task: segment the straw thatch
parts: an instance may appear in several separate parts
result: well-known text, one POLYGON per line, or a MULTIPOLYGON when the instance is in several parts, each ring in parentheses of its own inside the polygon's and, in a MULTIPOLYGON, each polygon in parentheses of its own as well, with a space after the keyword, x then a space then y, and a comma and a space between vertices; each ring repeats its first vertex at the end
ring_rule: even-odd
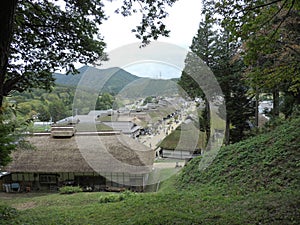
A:
POLYGON ((99 136, 97 135, 76 135, 70 138, 54 138, 50 136, 32 136, 27 138, 33 147, 31 150, 19 149, 12 154, 13 160, 6 169, 10 172, 77 172, 96 172, 100 173, 105 172, 116 173, 120 172, 124 173, 139 174, 147 173, 151 170, 153 163, 153 151, 145 146, 124 135, 99 136))

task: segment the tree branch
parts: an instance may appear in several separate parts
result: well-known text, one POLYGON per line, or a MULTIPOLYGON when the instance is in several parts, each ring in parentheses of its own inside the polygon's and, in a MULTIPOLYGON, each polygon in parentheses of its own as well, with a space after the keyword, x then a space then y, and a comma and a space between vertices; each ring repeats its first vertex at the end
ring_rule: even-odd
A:
POLYGON ((276 0, 274 1, 263 4, 253 7, 250 8, 246 7, 242 10, 240 12, 246 11, 250 11, 261 8, 274 4, 280 2, 284 0, 276 0))
POLYGON ((292 0, 292 3, 288 10, 288 11, 281 21, 280 22, 279 24, 273 33, 271 37, 271 39, 273 38, 278 31, 281 26, 285 20, 286 20, 292 9, 294 5, 296 0, 292 0))

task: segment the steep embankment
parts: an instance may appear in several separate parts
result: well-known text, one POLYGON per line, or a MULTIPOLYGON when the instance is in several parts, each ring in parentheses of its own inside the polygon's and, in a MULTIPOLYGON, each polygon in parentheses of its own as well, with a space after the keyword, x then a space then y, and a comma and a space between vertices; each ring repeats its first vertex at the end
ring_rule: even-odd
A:
POLYGON ((197 158, 191 161, 183 170, 181 174, 178 178, 177 185, 182 188, 193 186, 205 185, 224 186, 229 190, 237 190, 243 193, 261 190, 266 190, 276 192, 290 189, 299 190, 300 186, 300 118, 296 118, 288 121, 273 130, 239 143, 222 148, 212 164, 204 171, 199 171, 198 166, 201 158, 197 158))

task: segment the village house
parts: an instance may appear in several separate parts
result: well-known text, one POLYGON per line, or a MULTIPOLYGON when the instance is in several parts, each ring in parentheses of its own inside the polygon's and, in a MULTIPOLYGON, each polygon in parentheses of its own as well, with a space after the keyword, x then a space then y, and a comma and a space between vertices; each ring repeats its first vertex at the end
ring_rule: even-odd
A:
POLYGON ((136 191, 143 191, 147 183, 149 173, 152 171, 154 156, 154 151, 121 133, 113 131, 111 132, 85 132, 71 133, 69 127, 66 132, 62 132, 62 129, 52 128, 52 135, 46 134, 40 134, 29 136, 27 139, 31 147, 28 149, 19 149, 12 154, 13 161, 4 169, 10 174, 4 177, 3 185, 19 184, 21 191, 48 191, 55 190, 65 185, 76 185, 96 191, 107 190, 119 190, 128 189, 136 191))
POLYGON ((112 130, 120 131, 124 134, 129 136, 133 138, 135 138, 139 136, 140 135, 140 131, 141 127, 130 121, 110 121, 106 122, 101 122, 104 124, 110 127, 114 129, 112 130))

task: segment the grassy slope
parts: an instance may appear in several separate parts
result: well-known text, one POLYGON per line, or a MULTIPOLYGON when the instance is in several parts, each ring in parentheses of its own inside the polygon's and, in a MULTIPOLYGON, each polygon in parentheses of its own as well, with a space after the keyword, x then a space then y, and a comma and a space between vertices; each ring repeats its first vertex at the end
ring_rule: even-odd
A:
POLYGON ((198 185, 203 184, 226 186, 232 188, 236 187, 241 191, 248 192, 261 190, 280 191, 290 188, 295 189, 300 188, 300 118, 297 118, 278 127, 273 131, 258 136, 233 145, 222 148, 211 166, 204 171, 198 171, 198 166, 201 158, 194 159, 185 169, 179 179, 178 185, 181 187, 186 187, 194 183, 198 185))
POLYGON ((30 198, 23 197, 7 199, 2 199, 8 204, 19 208, 23 208, 13 220, 5 221, 0 220, 0 224, 122 224, 263 224, 300 224, 299 161, 300 139, 299 141, 300 118, 287 123, 274 131, 222 149, 213 164, 203 172, 198 170, 199 159, 192 160, 179 175, 173 177, 162 185, 159 193, 138 194, 125 199, 124 201, 112 203, 100 203, 99 198, 109 193, 80 193, 72 195, 61 195, 55 194, 30 198))

